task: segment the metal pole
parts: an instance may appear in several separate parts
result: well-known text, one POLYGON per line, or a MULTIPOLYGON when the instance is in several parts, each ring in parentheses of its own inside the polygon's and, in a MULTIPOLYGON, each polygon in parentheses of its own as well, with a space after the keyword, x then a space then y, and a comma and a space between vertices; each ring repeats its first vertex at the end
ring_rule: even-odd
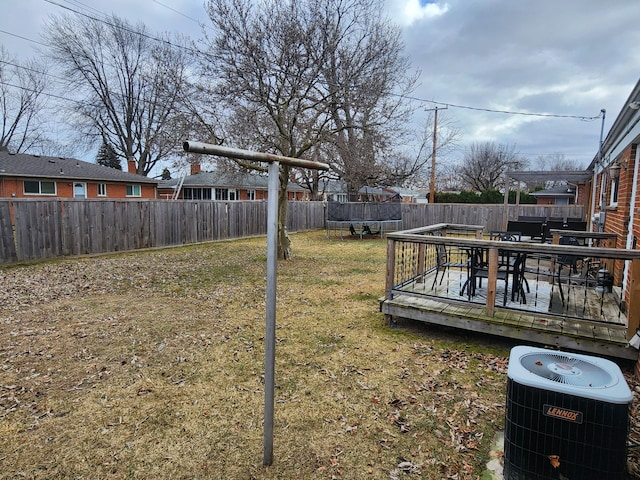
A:
POLYGON ((264 439, 264 457, 263 464, 269 466, 273 461, 274 397, 275 369, 276 314, 277 259, 278 201, 279 179, 279 162, 275 161, 269 164, 268 189, 267 242, 267 277, 266 300, 265 366, 264 439))
POLYGON ((433 139, 431 176, 430 191, 429 203, 434 205, 435 201, 435 195, 436 163, 437 137, 438 106, 435 107, 434 124, 433 139))
POLYGON ((183 144, 183 149, 188 152, 208 154, 231 158, 262 162, 278 162, 289 165, 298 167, 314 169, 329 170, 329 165, 319 162, 284 156, 233 148, 193 141, 185 141, 183 144))
POLYGON ((208 154, 231 158, 269 163, 268 176, 267 223, 267 264, 266 309, 265 360, 264 453, 263 465, 267 466, 272 464, 273 460, 274 395, 275 375, 276 304, 277 266, 278 204, 279 182, 279 163, 305 168, 329 170, 329 166, 324 163, 283 156, 226 147, 194 141, 185 141, 182 148, 188 152, 208 154))
MULTIPOLYGON (((598 155, 598 159, 594 167, 593 171, 592 190, 591 213, 592 218, 595 214, 596 196, 596 185, 597 181, 598 167, 602 168, 602 158, 603 136, 605 119, 606 113, 606 109, 601 109, 602 117, 599 144, 598 155)), ((603 227, 598 220, 598 231, 603 231, 603 227)), ((602 193, 601 191, 600 211, 603 211, 602 198, 602 193)), ((588 240, 591 244, 592 239, 588 240)))

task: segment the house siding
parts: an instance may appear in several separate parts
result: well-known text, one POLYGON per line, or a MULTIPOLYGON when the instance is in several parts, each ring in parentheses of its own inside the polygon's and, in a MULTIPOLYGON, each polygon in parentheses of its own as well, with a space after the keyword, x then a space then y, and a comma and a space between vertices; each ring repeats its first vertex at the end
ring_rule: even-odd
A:
MULTIPOLYGON (((631 210, 631 199, 633 184, 633 176, 637 145, 633 144, 627 147, 618 158, 618 162, 621 166, 618 184, 618 198, 616 204, 611 204, 611 178, 606 168, 598 177, 598 183, 597 194, 600 195, 601 177, 605 177, 604 203, 605 219, 604 231, 618 234, 617 236, 615 248, 626 248, 631 210)), ((624 265, 622 261, 616 261, 614 265, 607 266, 609 270, 613 273, 615 285, 621 285, 623 280, 624 265)), ((639 227, 633 226, 630 231, 634 232, 639 227)), ((627 293, 624 301, 629 302, 627 293)), ((638 232, 632 233, 637 236, 638 232)))
POLYGON ((26 179, 22 178, 0 177, 0 197, 9 198, 74 198, 73 183, 82 183, 86 185, 86 190, 87 198, 100 198, 104 199, 125 198, 152 199, 156 198, 156 186, 153 184, 139 184, 134 181, 126 183, 100 182, 88 181, 81 179, 58 180, 43 178, 30 178, 26 179), (56 185, 56 195, 30 195, 24 193, 24 180, 31 181, 53 181, 56 185), (141 197, 126 197, 126 185, 140 185, 141 193, 141 197), (98 197, 98 184, 107 184, 107 195, 98 197))

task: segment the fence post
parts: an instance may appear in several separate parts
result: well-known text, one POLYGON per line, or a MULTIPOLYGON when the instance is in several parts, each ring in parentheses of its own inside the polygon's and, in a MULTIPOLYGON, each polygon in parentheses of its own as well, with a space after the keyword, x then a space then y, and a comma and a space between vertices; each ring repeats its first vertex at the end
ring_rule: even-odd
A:
POLYGON ((493 247, 489 249, 489 263, 487 292, 486 309, 487 316, 493 316, 495 311, 495 303, 497 291, 498 258, 498 249, 493 247))
POLYGON ((390 300, 393 298, 391 292, 393 288, 393 284, 395 275, 395 246, 396 242, 392 239, 387 239, 387 253, 386 257, 387 261, 386 268, 385 295, 385 299, 390 300))

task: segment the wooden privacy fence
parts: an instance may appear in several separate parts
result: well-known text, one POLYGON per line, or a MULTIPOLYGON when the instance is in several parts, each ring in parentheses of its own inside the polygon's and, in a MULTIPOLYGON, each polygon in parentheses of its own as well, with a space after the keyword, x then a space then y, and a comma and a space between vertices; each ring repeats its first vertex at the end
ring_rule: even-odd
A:
MULTIPOLYGON (((266 234, 267 203, 260 201, 244 201, 222 202, 203 201, 56 199, 41 200, 25 199, 1 199, 0 204, 0 264, 86 254, 92 254, 187 244, 252 236, 266 234)), ((439 223, 484 225, 487 231, 502 229, 504 205, 448 204, 401 204, 402 231, 439 223)), ((288 202, 287 228, 291 232, 325 228, 326 206, 321 202, 288 202)), ((517 209, 512 204, 509 208, 509 219, 515 219, 519 216, 580 217, 584 215, 582 206, 556 206, 520 205, 517 209)), ((362 209, 362 204, 353 204, 355 209, 362 209)))
MULTIPOLYGON (((402 204, 403 230, 412 229, 440 223, 472 225, 483 225, 486 232, 494 230, 503 230, 503 215, 504 205, 486 204, 402 204)), ((508 220, 516 220, 520 216, 557 217, 561 218, 584 217, 585 210, 583 205, 517 205, 508 205, 508 220)))
MULTIPOLYGON (((0 263, 9 263, 67 256, 123 251, 145 248, 179 245, 246 237, 266 234, 267 203, 259 201, 214 202, 206 201, 126 200, 31 200, 20 199, 0 201, 0 263)), ((290 232, 324 228, 324 205, 320 202, 289 202, 288 207, 287 227, 290 232)))

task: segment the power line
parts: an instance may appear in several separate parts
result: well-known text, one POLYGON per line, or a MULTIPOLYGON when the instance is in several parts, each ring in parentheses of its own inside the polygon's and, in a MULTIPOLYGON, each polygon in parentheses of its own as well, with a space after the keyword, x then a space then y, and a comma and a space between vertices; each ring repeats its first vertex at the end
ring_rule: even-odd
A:
POLYGON ((158 0, 153 0, 154 2, 155 3, 181 16, 187 19, 192 21, 200 26, 204 26, 207 28, 211 29, 212 28, 204 24, 200 21, 190 16, 163 3, 158 0))
POLYGON ((395 95, 397 96, 411 100, 438 105, 448 106, 449 107, 494 113, 499 113, 513 115, 517 115, 541 117, 568 118, 578 119, 584 121, 592 121, 601 118, 602 114, 601 113, 596 116, 589 116, 569 115, 557 114, 541 113, 525 112, 504 110, 500 110, 462 105, 436 101, 405 95, 395 95))
POLYGON ((76 103, 81 105, 85 105, 85 103, 78 100, 71 99, 66 97, 43 91, 39 91, 34 89, 23 86, 13 84, 6 82, 0 80, 0 85, 3 85, 15 88, 29 92, 35 93, 58 99, 76 103))
MULTIPOLYGON (((407 95, 397 94, 392 95, 415 101, 448 107, 493 113, 498 113, 512 115, 554 118, 567 118, 576 119, 584 121, 593 121, 602 117, 602 112, 595 116, 558 114, 527 112, 493 109, 435 101, 407 95)), ((62 0, 88 10, 92 10, 106 18, 100 18, 82 12, 56 2, 52 0, 45 0, 46 2, 85 17, 108 25, 148 39, 169 45, 174 48, 179 48, 192 53, 202 54, 199 50, 180 45, 177 45, 168 40, 158 38, 142 32, 119 25, 115 25, 111 22, 107 20, 108 16, 104 13, 77 0, 62 0)), ((158 0, 152 0, 157 4, 194 22, 201 26, 205 25, 196 19, 165 4, 158 0)), ((25 37, 2 30, 0 32, 38 44, 47 47, 48 45, 25 37)))
MULTIPOLYGON (((52 0, 45 0, 46 2, 81 16, 83 16, 92 20, 106 24, 114 28, 120 29, 133 34, 138 35, 144 38, 168 45, 174 48, 181 49, 193 54, 202 53, 189 47, 175 44, 168 40, 164 39, 126 27, 123 25, 116 25, 106 19, 97 17, 74 9, 68 6, 63 5, 52 0)), ((107 14, 102 13, 106 18, 107 14)), ((75 2, 77 3, 83 5, 79 2, 75 2)))
POLYGON ((13 33, 0 29, 0 33, 2 33, 18 38, 43 46, 48 47, 48 45, 44 43, 13 33))
POLYGON ((57 76, 47 71, 43 71, 22 65, 7 61, 0 60, 0 64, 1 63, 25 70, 49 77, 53 79, 65 82, 68 80, 62 77, 57 76))

